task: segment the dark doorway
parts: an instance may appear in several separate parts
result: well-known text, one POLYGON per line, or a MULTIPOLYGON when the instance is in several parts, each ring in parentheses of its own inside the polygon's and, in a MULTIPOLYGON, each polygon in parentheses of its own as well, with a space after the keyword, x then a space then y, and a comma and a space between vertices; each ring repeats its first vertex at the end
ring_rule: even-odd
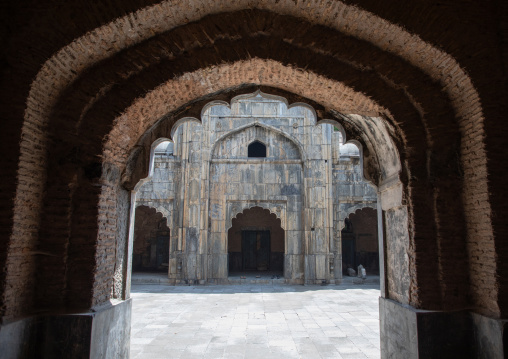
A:
POLYGON ((269 210, 258 207, 254 207, 245 210, 237 215, 232 221, 232 226, 228 232, 228 265, 229 273, 236 272, 263 272, 263 276, 270 272, 269 275, 282 276, 284 265, 284 251, 285 233, 281 226, 281 221, 273 214, 269 210))
POLYGON ((356 270, 356 262, 355 239, 353 233, 346 233, 342 232, 342 256, 343 270, 343 274, 347 274, 347 268, 352 268, 356 270))
POLYGON ((134 235, 132 261, 132 272, 167 272, 169 259, 169 246, 170 230, 167 225, 167 220, 163 217, 161 213, 157 213, 155 209, 145 206, 140 206, 136 208, 134 229, 134 235))
POLYGON ((342 258, 343 274, 347 274, 347 268, 351 268, 357 271, 357 266, 361 265, 367 270, 367 274, 379 275, 379 255, 378 244, 377 221, 377 210, 367 207, 358 210, 345 219, 345 226, 341 233, 342 247, 342 258))
POLYGON ((242 270, 253 271, 251 270, 266 271, 270 269, 270 231, 264 231, 244 230, 242 233, 242 263, 243 267, 242 270))

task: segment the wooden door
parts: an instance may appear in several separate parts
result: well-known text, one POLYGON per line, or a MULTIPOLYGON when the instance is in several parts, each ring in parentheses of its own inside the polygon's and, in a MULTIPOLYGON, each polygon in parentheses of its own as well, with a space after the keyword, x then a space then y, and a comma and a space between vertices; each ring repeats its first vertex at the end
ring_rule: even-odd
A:
POLYGON ((269 270, 270 258, 270 231, 244 230, 246 231, 242 231, 242 246, 243 270, 251 271, 257 270, 262 271, 269 270))
POLYGON ((355 239, 354 234, 342 233, 342 253, 343 273, 346 274, 347 267, 350 267, 356 270, 355 245, 355 239))

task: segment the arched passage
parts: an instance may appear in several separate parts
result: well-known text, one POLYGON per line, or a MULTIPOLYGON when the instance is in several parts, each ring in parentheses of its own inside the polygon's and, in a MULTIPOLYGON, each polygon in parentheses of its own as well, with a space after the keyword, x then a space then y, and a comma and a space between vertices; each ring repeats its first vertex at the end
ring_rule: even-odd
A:
POLYGON ((259 207, 252 207, 238 214, 232 221, 232 226, 228 231, 228 242, 229 276, 235 272, 252 271, 269 272, 279 275, 283 275, 285 247, 285 232, 281 226, 281 221, 277 216, 266 209, 259 207))
MULTIPOLYGON (((146 127, 139 126, 133 141, 111 157, 102 156, 102 143, 121 107, 140 95, 135 91, 124 97, 123 88, 140 88, 138 79, 128 79, 115 89, 115 81, 98 81, 99 89, 93 86, 94 81, 75 83, 69 93, 75 91, 90 95, 70 97, 80 100, 58 113, 55 102, 70 85, 83 72, 93 73, 91 65, 153 34, 149 13, 160 14, 157 31, 161 32, 189 21, 185 11, 175 11, 179 6, 165 3, 120 18, 98 30, 110 36, 106 40, 93 31, 60 52, 44 66, 34 83, 29 99, 19 168, 18 189, 11 241, 6 246, 9 259, 3 287, 7 316, 14 316, 57 308, 65 302, 65 307, 83 310, 108 301, 111 297, 126 298, 123 291, 111 291, 111 277, 121 281, 122 255, 125 244, 125 223, 118 222, 119 231, 110 230, 108 222, 126 217, 128 198, 119 185, 128 154, 146 127), (102 108, 100 98, 111 89, 118 92, 119 105, 110 111, 102 108), (44 149, 53 147, 41 136, 51 116, 49 136, 57 139, 58 146, 50 150, 50 160, 46 167, 44 149), (73 120, 92 130, 74 133, 73 120), (73 134, 69 143, 60 143, 67 131, 73 134), (83 51, 83 43, 94 47, 98 51, 83 51), (36 170, 26 171, 34 157, 36 170), (69 128, 59 126, 58 118, 64 119, 69 128), (18 271, 18 257, 27 265, 18 271), (100 180, 100 165, 104 165, 104 181, 100 180), (58 80, 53 80, 61 67, 64 73, 58 80), (19 278, 26 278, 21 286, 15 285, 19 278), (124 27, 134 26, 135 31, 123 31, 124 27), (73 143, 75 138, 86 139, 81 143, 73 143), (57 253, 54 257, 36 253, 57 253), (58 223, 62 228, 52 227, 49 223, 58 223), (31 299, 35 291, 39 300, 31 299), (108 158, 102 164, 97 158, 108 158), (52 199, 59 199, 54 208, 52 199), (57 153, 66 153, 60 159, 57 153), (52 268, 71 269, 58 271, 52 268)), ((401 146, 401 155, 408 156, 403 181, 407 186, 402 203, 408 206, 410 271, 413 281, 409 301, 415 307, 440 309, 473 307, 483 313, 499 315, 497 269, 501 262, 497 262, 490 216, 490 207, 483 134, 483 115, 478 96, 469 77, 453 57, 439 50, 440 41, 426 43, 419 37, 364 10, 338 2, 328 8, 316 6, 319 2, 306 2, 294 7, 288 0, 275 3, 265 2, 259 5, 268 9, 272 4, 277 12, 303 17, 371 43, 402 59, 400 69, 410 63, 430 76, 431 82, 414 69, 408 71, 416 76, 408 76, 387 61, 380 61, 370 66, 359 65, 369 73, 377 73, 397 90, 383 95, 385 88, 380 86, 374 97, 383 101, 406 132, 412 132, 413 125, 431 119, 427 134, 414 131, 407 146, 401 146), (441 111, 428 103, 444 98, 441 89, 446 92, 454 111, 441 111), (405 117, 401 99, 405 96, 421 116, 405 117), (435 149, 445 149, 449 136, 455 137, 449 151, 441 152, 435 149), (428 147, 418 140, 418 135, 433 143, 428 147), (471 281, 471 303, 465 293, 469 291, 469 276, 471 281), (464 203, 455 204, 454 198, 464 198, 464 203), (462 264, 453 267, 448 257, 462 264), (457 129, 450 119, 457 119, 459 125, 457 129), (461 147, 457 146, 456 137, 460 135, 461 147), (467 244, 467 259, 465 253, 464 237, 467 244), (437 257, 439 265, 432 266, 437 257), (490 261, 494 265, 482 267, 490 261)), ((222 8, 224 3, 216 2, 200 7, 192 19, 217 11, 242 9, 250 2, 244 1, 222 8)), ((287 52, 294 54, 299 45, 306 54, 312 46, 328 36, 314 36, 287 52)), ((333 72, 341 66, 332 65, 324 73, 325 77, 348 81, 333 72)), ((215 87, 204 82, 205 91, 182 102, 210 94, 215 87)), ((359 52, 376 59, 364 44, 358 43, 359 52)), ((26 108, 24 98, 16 104, 17 112, 26 108)), ((115 62, 104 61, 100 66, 115 68, 115 62)), ((130 61, 139 69, 144 61, 130 61)), ((368 88, 355 83, 357 89, 367 92, 368 88)), ((353 83, 361 81, 361 76, 351 76, 353 83)), ((189 53, 183 50, 180 55, 188 61, 189 53)), ((302 55, 307 64, 323 62, 309 60, 302 55)), ((123 147, 116 143, 106 151, 123 147)), ((160 67, 151 74, 156 80, 160 67)), ((310 71, 302 71, 302 76, 313 75, 310 71)), ((227 52, 216 43, 219 52, 227 52)), ((297 93, 296 86, 287 88, 297 93)), ((292 39, 284 35, 276 39, 292 39)), ((82 35, 78 29, 73 36, 82 35)), ((245 73, 254 70, 247 66, 245 73)), ((149 92, 143 87, 139 93, 149 92)), ((453 43, 452 49, 461 49, 453 43)), ((39 71, 39 62, 33 65, 39 71)), ((5 215, 7 223, 12 216, 5 215)), ((300 55, 294 55, 295 63, 300 55)))
POLYGON ((379 275, 379 268, 380 262, 379 253, 378 230, 378 217, 377 210, 369 207, 365 207, 356 211, 344 219, 345 225, 341 232, 343 267, 343 274, 346 275, 348 267, 355 270, 360 264, 367 270, 367 274, 372 274, 379 275))
POLYGON ((136 208, 133 239, 132 260, 132 272, 145 272, 149 271, 156 272, 167 272, 169 260, 169 251, 170 229, 167 224, 167 219, 153 208, 141 205, 136 208))

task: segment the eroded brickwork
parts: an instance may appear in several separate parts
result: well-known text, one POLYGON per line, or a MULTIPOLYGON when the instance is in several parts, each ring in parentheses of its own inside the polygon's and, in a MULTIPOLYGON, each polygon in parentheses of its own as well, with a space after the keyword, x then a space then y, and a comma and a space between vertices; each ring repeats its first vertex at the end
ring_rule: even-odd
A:
MULTIPOLYGON (((33 8, 13 4, 5 13, 6 34, 2 96, 3 171, 10 180, 2 184, 2 233, 7 238, 1 242, 2 286, 2 313, 10 318, 33 312, 35 292, 59 309, 62 300, 80 308, 109 299, 113 276, 120 276, 122 247, 129 193, 118 188, 129 155, 140 139, 160 118, 170 116, 163 126, 170 129, 174 122, 171 112, 215 92, 250 83, 277 87, 322 104, 323 109, 351 113, 374 110, 386 116, 401 156, 401 178, 405 187, 399 216, 409 222, 408 264, 401 268, 411 276, 411 305, 427 308, 461 308, 473 306, 477 311, 498 317, 507 307, 499 308, 507 287, 504 254, 506 232, 504 186, 506 90, 506 62, 503 57, 506 42, 505 5, 501 2, 477 3, 449 2, 445 7, 418 0, 408 7, 363 0, 347 2, 301 1, 260 1, 256 6, 265 12, 252 11, 250 1, 164 2, 153 5, 151 1, 107 1, 92 7, 71 2, 33 4, 33 8), (106 157, 117 167, 117 178, 103 183, 85 174, 106 157), (75 153, 67 182, 58 183, 58 169, 71 153, 75 153), (162 81, 175 91, 159 91, 162 81), (337 41, 337 33, 345 35, 351 42, 337 41), (101 145, 110 133, 104 158, 101 145), (181 26, 181 32, 158 37, 181 26), (212 71, 223 71, 223 78, 215 78, 212 71), (110 234, 115 221, 120 234, 110 234), (135 45, 142 43, 153 50, 147 51, 135 45), (42 279, 34 286, 35 272, 42 279), (265 29, 268 39, 258 40, 265 29), (219 70, 214 65, 227 63, 219 70)), ((364 137, 365 159, 376 158, 375 150, 364 137)), ((350 134, 363 130, 353 121, 342 120, 350 134)), ((368 167, 367 174, 383 174, 368 167)))

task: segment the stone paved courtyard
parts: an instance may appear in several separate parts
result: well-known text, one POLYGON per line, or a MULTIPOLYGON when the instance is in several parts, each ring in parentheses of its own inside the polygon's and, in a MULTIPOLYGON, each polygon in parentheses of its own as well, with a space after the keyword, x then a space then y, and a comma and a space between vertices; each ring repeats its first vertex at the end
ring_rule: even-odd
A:
POLYGON ((378 303, 379 284, 327 286, 248 285, 206 286, 173 286, 146 284, 132 284, 133 307, 131 341, 131 358, 157 359, 162 358, 279 358, 380 358, 378 303))

